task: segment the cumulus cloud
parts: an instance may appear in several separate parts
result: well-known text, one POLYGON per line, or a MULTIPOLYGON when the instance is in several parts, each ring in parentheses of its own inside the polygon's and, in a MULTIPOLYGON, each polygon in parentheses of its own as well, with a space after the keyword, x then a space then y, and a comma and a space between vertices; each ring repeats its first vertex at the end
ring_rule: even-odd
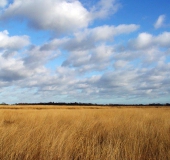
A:
POLYGON ((106 26, 108 25, 96 27, 92 29, 86 29, 85 31, 81 32, 77 32, 75 35, 75 39, 70 41, 66 44, 66 48, 69 49, 73 50, 77 49, 80 50, 81 48, 84 49, 89 49, 95 46, 95 43, 105 41, 113 41, 113 38, 121 34, 127 34, 136 31, 139 27, 138 25, 130 24, 131 25, 127 25, 123 24, 125 25, 113 26, 106 26))
POLYGON ((161 47, 170 47, 170 32, 164 32, 160 34, 156 37, 155 38, 155 43, 161 47))
POLYGON ((0 82, 9 82, 11 83, 10 86, 15 85, 13 86, 18 86, 22 87, 22 83, 26 88, 30 86, 31 83, 32 87, 36 84, 38 88, 38 82, 42 81, 42 76, 46 76, 49 77, 50 72, 45 66, 45 65, 49 59, 47 59, 51 56, 46 54, 48 53, 42 53, 41 55, 37 55, 36 52, 39 49, 35 49, 31 51, 33 51, 35 55, 31 55, 33 54, 31 52, 28 56, 26 53, 25 57, 15 56, 12 56, 7 58, 0 54, 0 82))
POLYGON ((136 39, 132 40, 129 41, 129 45, 134 48, 139 49, 146 49, 154 47, 170 47, 170 32, 164 32, 158 35, 159 36, 154 36, 148 33, 144 32, 145 33, 140 33, 136 39))
POLYGON ((116 36, 122 34, 126 34, 136 31, 138 28, 139 30, 139 25, 133 24, 126 25, 128 24, 126 24, 121 24, 123 25, 119 25, 115 27, 116 26, 108 26, 108 25, 97 27, 92 29, 90 34, 93 34, 96 40, 108 40, 112 38, 114 37, 112 36, 116 36))
POLYGON ((30 43, 29 37, 25 35, 21 36, 10 36, 7 30, 3 30, 5 31, 0 32, 0 80, 1 84, 3 83, 6 87, 6 83, 3 82, 10 82, 17 81, 26 77, 28 72, 25 72, 26 70, 23 64, 23 63, 22 59, 18 56, 20 50, 21 50, 28 46, 30 43))
POLYGON ((110 66, 110 61, 112 60, 113 48, 109 46, 103 45, 96 47, 92 49, 89 51, 76 51, 72 52, 72 54, 63 62, 62 66, 73 67, 77 68, 77 70, 79 73, 83 73, 95 71, 99 71, 104 70, 109 66, 110 66))
POLYGON ((25 51, 25 54, 28 55, 23 58, 24 64, 28 67, 33 69, 36 70, 36 68, 40 67, 44 68, 44 64, 45 64, 51 60, 56 58, 57 56, 58 58, 59 53, 53 53, 53 51, 45 51, 47 50, 42 51, 39 46, 30 46, 32 47, 28 48, 29 49, 25 51))
POLYGON ((16 50, 20 49, 25 46, 29 45, 30 41, 29 42, 29 37, 25 35, 23 36, 9 36, 9 34, 7 30, 3 30, 5 31, 0 32, 0 49, 7 49, 16 50))
POLYGON ((17 84, 16 82, 24 80, 26 78, 32 77, 34 75, 41 75, 47 73, 48 73, 48 69, 44 65, 51 60, 55 59, 59 54, 57 53, 53 53, 53 51, 40 51, 40 47, 36 46, 27 46, 30 44, 29 37, 27 36, 12 36, 10 37, 8 32, 6 31, 2 31, 4 32, 0 32, 0 79, 0 83, 5 85, 6 87, 6 83, 3 82, 9 82, 17 84))
POLYGON ((142 48, 141 49, 149 47, 152 47, 153 42, 154 44, 153 40, 153 36, 151 34, 147 33, 143 32, 145 33, 140 33, 137 38, 137 39, 130 42, 133 47, 134 45, 134 48, 140 48, 138 49, 142 48))
POLYGON ((127 97, 125 98, 132 97, 159 97, 159 95, 163 92, 169 93, 168 89, 165 87, 168 85, 164 85, 164 81, 168 79, 169 75, 169 74, 167 70, 169 67, 169 65, 165 65, 165 64, 161 67, 157 66, 159 67, 149 69, 143 68, 139 69, 130 69, 114 71, 107 72, 100 77, 93 85, 94 86, 100 90, 99 93, 100 94, 107 97, 111 97, 108 95, 112 95, 115 97, 127 97), (166 69, 164 72, 164 67, 166 67, 166 69))
POLYGON ((37 1, 31 0, 26 0, 22 1, 18 0, 14 0, 14 2, 7 8, 6 8, 1 16, 1 19, 18 18, 27 18, 29 22, 29 25, 36 29, 49 30, 55 31, 58 34, 71 31, 75 31, 77 29, 87 27, 90 21, 89 12, 82 5, 79 1, 75 0, 72 1, 68 0, 38 0, 37 1))
MULTIPOLYGON (((113 14, 120 8, 120 4, 115 0, 101 0, 90 9, 89 10, 83 6, 81 2, 77 0, 35 0, 37 1, 31 0, 26 0, 22 1, 18 0, 14 0, 6 9, 4 9, 0 16, 1 21, 2 20, 15 19, 27 19, 28 25, 35 29, 42 30, 49 30, 55 32, 56 34, 71 33, 77 30, 78 29, 82 29, 88 27, 91 23, 91 22, 97 18, 103 18, 107 17, 112 14, 113 14)), ((2 5, 6 3, 3 2, 2 0, 2 5)))
POLYGON ((166 16, 164 15, 160 15, 154 25, 154 26, 156 29, 161 28, 164 24, 164 23, 166 16))
POLYGON ((41 47, 41 50, 48 50, 61 48, 66 50, 69 51, 81 51, 89 50, 95 47, 97 43, 104 43, 107 41, 113 41, 115 36, 117 36, 123 34, 130 34, 130 33, 135 31, 140 27, 139 25, 131 24, 121 24, 123 25, 113 26, 106 25, 84 30, 83 31, 75 32, 74 37, 71 38, 67 37, 60 39, 55 39, 45 44, 41 47))
POLYGON ((1 56, 1 53, 0 55, 0 81, 3 82, 10 82, 19 80, 25 78, 27 76, 28 72, 24 72, 26 71, 22 60, 18 59, 12 57, 7 59, 1 56))

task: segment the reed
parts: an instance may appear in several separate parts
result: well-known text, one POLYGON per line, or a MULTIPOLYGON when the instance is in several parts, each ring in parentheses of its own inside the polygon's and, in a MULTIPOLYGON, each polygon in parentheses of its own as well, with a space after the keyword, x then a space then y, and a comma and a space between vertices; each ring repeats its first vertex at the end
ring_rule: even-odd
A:
POLYGON ((124 108, 84 109, 80 107, 79 109, 46 109, 37 110, 33 109, 0 109, 0 159, 5 160, 170 160, 170 108, 124 108))

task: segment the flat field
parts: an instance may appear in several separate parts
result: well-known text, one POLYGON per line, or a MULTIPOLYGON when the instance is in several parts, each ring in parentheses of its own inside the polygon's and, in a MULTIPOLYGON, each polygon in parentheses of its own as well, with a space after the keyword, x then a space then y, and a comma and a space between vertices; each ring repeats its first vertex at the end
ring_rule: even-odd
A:
POLYGON ((170 108, 158 108, 154 107, 150 108, 122 107, 102 107, 70 106, 72 107, 64 106, 0 106, 0 159, 3 160, 170 160, 170 108))

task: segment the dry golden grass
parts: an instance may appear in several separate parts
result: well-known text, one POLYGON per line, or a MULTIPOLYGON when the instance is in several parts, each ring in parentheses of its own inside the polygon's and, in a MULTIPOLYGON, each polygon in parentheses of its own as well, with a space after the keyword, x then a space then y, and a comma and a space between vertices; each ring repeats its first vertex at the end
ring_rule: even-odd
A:
POLYGON ((30 107, 23 109, 19 108, 5 109, 0 108, 0 159, 3 160, 170 160, 170 108, 114 108, 92 109, 88 108, 84 109, 80 107, 76 109, 67 109, 68 107, 57 109, 46 109, 36 110, 30 106, 30 107))

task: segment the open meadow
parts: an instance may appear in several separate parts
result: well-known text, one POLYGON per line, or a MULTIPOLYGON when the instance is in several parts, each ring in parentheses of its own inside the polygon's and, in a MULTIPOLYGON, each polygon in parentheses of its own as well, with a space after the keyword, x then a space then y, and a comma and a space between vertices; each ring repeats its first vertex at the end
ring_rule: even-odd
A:
POLYGON ((127 107, 105 107, 95 106, 97 107, 67 106, 0 106, 0 160, 170 160, 170 108, 160 107, 145 108, 127 107))

